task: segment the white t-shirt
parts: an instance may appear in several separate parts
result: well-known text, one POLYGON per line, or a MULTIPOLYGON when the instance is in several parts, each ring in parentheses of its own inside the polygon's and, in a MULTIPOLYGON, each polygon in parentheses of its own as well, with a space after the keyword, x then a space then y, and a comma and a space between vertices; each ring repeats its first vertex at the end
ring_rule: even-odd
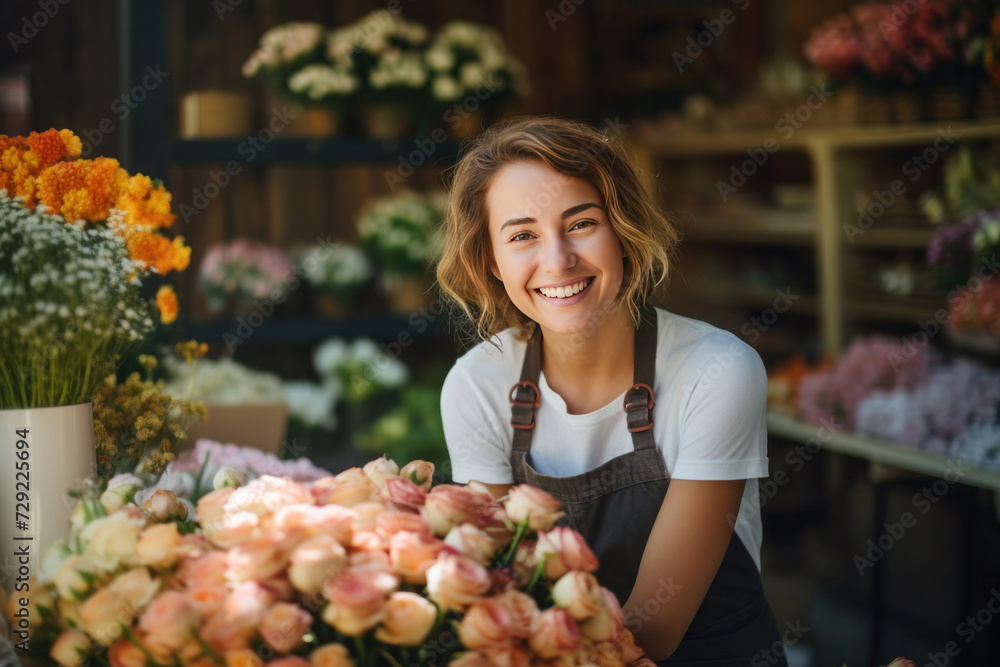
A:
MULTIPOLYGON (((695 480, 748 480, 734 529, 760 569, 761 528, 757 478, 768 476, 765 415, 767 387, 766 373, 758 354, 738 337, 706 323, 657 309, 658 329, 655 376, 654 439, 671 478, 695 480)), ((449 373, 442 389, 442 414, 454 481, 508 484, 514 481, 510 461, 513 433, 510 421, 509 390, 520 378, 526 343, 516 340, 511 329, 494 336, 501 349, 485 341, 461 356, 449 373)), ((587 414, 568 414, 564 400, 547 384, 544 372, 539 377, 540 407, 536 409, 530 456, 532 465, 541 474, 560 477, 581 474, 634 449, 623 409, 624 393, 606 406, 587 414)))

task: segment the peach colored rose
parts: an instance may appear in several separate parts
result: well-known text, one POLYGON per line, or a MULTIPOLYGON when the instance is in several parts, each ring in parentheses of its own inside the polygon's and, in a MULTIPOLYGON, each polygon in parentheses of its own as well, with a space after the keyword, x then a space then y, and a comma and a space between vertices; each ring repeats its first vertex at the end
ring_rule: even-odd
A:
POLYGON ((259 629, 261 636, 268 645, 278 653, 290 653, 302 644, 304 635, 309 631, 312 619, 309 613, 298 605, 281 602, 274 605, 266 611, 261 621, 259 629))
POLYGON ((323 505, 335 504, 350 507, 371 500, 377 491, 376 487, 360 468, 352 468, 342 472, 335 477, 322 479, 314 482, 310 488, 310 492, 318 504, 323 505))
POLYGON ((577 651, 580 647, 581 636, 573 617, 563 609, 551 608, 539 613, 536 630, 529 639, 530 648, 544 658, 554 658, 561 655, 568 655, 577 651))
POLYGON ((84 601, 80 607, 81 629, 97 642, 105 646, 109 645, 121 636, 121 629, 123 625, 130 626, 133 619, 133 608, 120 595, 108 588, 98 590, 84 601))
POLYGON ((385 484, 381 491, 381 497, 395 507, 408 511, 417 512, 425 503, 427 492, 412 481, 404 477, 394 476, 386 479, 385 484))
POLYGON ((448 663, 448 667, 494 667, 488 657, 478 652, 465 652, 453 659, 448 663))
POLYGON ((199 533, 193 533, 181 536, 180 552, 183 558, 198 558, 208 553, 215 551, 214 547, 204 536, 199 533))
POLYGON ((507 524, 512 524, 504 508, 501 504, 494 502, 479 509, 474 520, 475 525, 489 535, 494 541, 498 549, 506 547, 513 541, 514 533, 507 524))
POLYGON ((579 570, 589 572, 595 572, 598 566, 598 559, 581 535, 571 528, 558 526, 545 533, 539 534, 537 551, 545 561, 545 576, 554 582, 570 570, 579 570))
POLYGON ((329 602, 322 614, 323 620, 343 634, 350 636, 359 636, 382 621, 384 617, 388 594, 397 587, 398 581, 394 576, 383 572, 343 572, 323 585, 324 596, 329 602))
POLYGON ((469 522, 452 528, 445 538, 444 542, 459 552, 469 557, 483 565, 488 565, 496 550, 496 545, 489 535, 469 522))
POLYGON ((217 653, 224 656, 236 651, 248 649, 256 634, 256 628, 237 625, 229 622, 221 610, 206 619, 204 624, 198 628, 198 635, 217 653))
MULTIPOLYGON (((631 664, 643 657, 645 653, 642 649, 635 645, 634 637, 628 629, 622 631, 622 637, 620 641, 612 642, 615 648, 616 654, 620 656, 622 661, 627 664, 631 664)), ((600 647, 609 643, 599 641, 596 645, 600 647)))
POLYGON ((184 592, 199 615, 206 617, 214 614, 220 609, 230 592, 227 586, 223 585, 212 585, 188 589, 184 592))
POLYGON ((355 572, 379 572, 394 573, 394 569, 391 564, 387 551, 356 551, 352 553, 349 551, 346 569, 355 572))
POLYGON ((270 541, 266 537, 239 544, 227 550, 227 565, 226 576, 229 581, 236 582, 265 579, 283 570, 288 562, 288 558, 281 546, 270 541))
POLYGON ((446 546, 442 540, 424 533, 400 532, 393 535, 389 541, 389 556, 390 564, 401 577, 408 583, 422 585, 427 583, 427 569, 433 565, 446 546))
POLYGON ((422 460, 414 460, 403 466, 398 475, 413 482, 425 491, 429 491, 432 485, 435 469, 435 465, 430 462, 422 460))
POLYGON ((425 500, 421 513, 430 525, 433 532, 440 537, 444 537, 456 525, 474 521, 478 510, 493 501, 492 496, 469 488, 455 485, 443 484, 432 488, 425 500))
POLYGON ((112 667, 146 667, 147 663, 147 659, 145 653, 129 639, 120 639, 110 646, 108 653, 108 661, 112 667))
POLYGON ((603 600, 603 604, 596 614, 590 618, 580 623, 580 630, 581 634, 595 641, 619 641, 625 627, 624 615, 616 596, 608 588, 601 587, 600 592, 603 600))
POLYGON ((482 653, 486 655, 492 665, 496 667, 530 667, 530 656, 525 648, 523 648, 521 643, 516 643, 512 641, 482 649, 482 653))
POLYGON ((366 501, 349 508, 356 513, 357 517, 352 523, 353 530, 373 530, 377 519, 380 515, 388 510, 387 506, 381 502, 373 501, 366 501))
POLYGON ((351 546, 352 549, 359 552, 382 552, 386 551, 388 543, 380 534, 374 531, 356 531, 352 537, 351 546))
POLYGON ((258 582, 254 581, 249 581, 241 584, 231 591, 222 605, 221 614, 226 622, 239 628, 254 629, 259 625, 265 613, 277 600, 277 596, 258 582))
POLYGON ((213 543, 222 548, 230 548, 258 538, 262 534, 261 517, 254 512, 246 511, 237 511, 224 514, 217 518, 211 539, 213 543))
POLYGON ((314 503, 299 504, 282 507, 272 514, 261 517, 261 525, 267 532, 272 541, 281 543, 289 549, 293 548, 297 542, 304 538, 307 531, 312 510, 319 508, 314 503))
POLYGON ((96 575, 98 571, 97 566, 92 559, 84 555, 72 554, 64 560, 53 576, 53 584, 57 592, 62 599, 70 601, 77 600, 79 596, 87 593, 90 589, 91 585, 81 573, 88 575, 96 575))
POLYGON ((435 605, 422 596, 412 592, 398 591, 390 595, 385 608, 385 616, 381 625, 376 628, 375 637, 378 641, 395 646, 417 647, 421 645, 436 622, 438 611, 435 605))
POLYGON ((426 573, 428 593, 431 599, 444 609, 463 611, 487 591, 491 583, 489 574, 483 566, 464 556, 456 555, 445 555, 427 569, 426 573))
POLYGON ((314 498, 304 486, 287 478, 274 477, 266 475, 253 480, 245 486, 235 489, 230 497, 226 507, 227 511, 249 511, 261 516, 272 514, 284 507, 301 504, 314 504, 314 498))
POLYGON ((89 653, 91 646, 90 638, 78 630, 67 629, 60 634, 52 646, 49 654, 51 658, 64 667, 79 667, 84 659, 78 651, 83 651, 89 653))
POLYGON ((175 493, 171 491, 163 489, 159 489, 154 492, 151 497, 144 502, 143 506, 150 518, 159 522, 163 522, 174 519, 185 519, 187 516, 187 507, 179 501, 175 493))
POLYGON ((173 566, 177 561, 180 555, 181 537, 174 522, 155 524, 145 529, 140 535, 135 549, 134 562, 157 569, 163 569, 173 566))
POLYGON ((330 643, 318 647, 311 652, 309 656, 309 662, 311 667, 354 667, 355 663, 351 658, 346 647, 340 644, 330 643))
POLYGON ((384 488, 386 481, 389 477, 397 476, 399 472, 399 468, 397 464, 386 456, 384 456, 369 462, 363 468, 364 474, 372 481, 376 488, 380 491, 384 488))
POLYGON ((196 509, 196 516, 206 538, 213 541, 215 533, 221 528, 221 521, 226 514, 226 505, 236 489, 228 487, 210 492, 202 497, 198 502, 196 509))
POLYGON ((493 598, 486 598, 471 604, 458 625, 457 632, 462 645, 473 650, 478 650, 500 645, 513 639, 514 626, 512 617, 506 605, 493 598))
POLYGON ((555 604, 565 609, 574 619, 581 620, 588 619, 595 615, 604 605, 604 596, 596 579, 592 574, 580 571, 572 571, 560 578, 552 588, 552 597, 555 604))
POLYGON ((493 598, 499 603, 505 606, 511 617, 512 623, 512 636, 516 638, 527 638, 534 634, 538 621, 539 609, 535 600, 530 596, 518 590, 509 590, 493 598))
POLYGON ((145 522, 132 518, 126 511, 122 510, 105 517, 98 518, 86 524, 80 532, 80 538, 84 546, 84 552, 99 569, 106 571, 112 571, 118 568, 121 563, 127 561, 133 556, 138 538, 145 522))
POLYGON ((177 651, 192 639, 191 633, 197 626, 200 619, 194 607, 184 594, 173 591, 166 591, 155 598, 143 613, 139 621, 139 629, 145 633, 146 643, 153 651, 177 651))
POLYGON ((560 503, 548 493, 540 489, 524 484, 510 487, 504 507, 512 522, 518 525, 527 520, 529 529, 538 532, 542 532, 550 530, 557 520, 563 516, 560 503))
POLYGON ((264 667, 264 663, 262 659, 256 652, 246 648, 242 648, 225 652, 223 656, 226 667, 264 667))
POLYGON ((430 525, 418 514, 393 510, 387 510, 375 519, 374 531, 384 538, 389 540, 395 533, 404 532, 420 533, 431 536, 430 525))
POLYGON ((285 656, 267 662, 267 667, 309 667, 311 663, 299 656, 285 656))
POLYGON ((222 585, 227 582, 225 575, 228 565, 225 551, 210 551, 201 556, 184 558, 180 563, 175 573, 174 580, 176 586, 192 589, 222 585))
POLYGON ((287 575, 287 570, 267 578, 259 581, 262 587, 273 594, 277 600, 290 601, 299 594, 287 575))
POLYGON ((311 537, 315 535, 330 535, 344 546, 350 545, 355 527, 360 517, 356 510, 338 505, 315 506, 309 511, 305 525, 307 537, 311 537))
POLYGON ((628 665, 635 661, 639 660, 645 653, 632 643, 604 641, 599 641, 594 644, 593 660, 598 666, 609 665, 628 665))
POLYGON ((289 557, 288 576, 295 588, 303 593, 312 594, 319 592, 324 582, 340 572, 347 560, 347 552, 334 536, 321 534, 310 538, 299 544, 289 557))

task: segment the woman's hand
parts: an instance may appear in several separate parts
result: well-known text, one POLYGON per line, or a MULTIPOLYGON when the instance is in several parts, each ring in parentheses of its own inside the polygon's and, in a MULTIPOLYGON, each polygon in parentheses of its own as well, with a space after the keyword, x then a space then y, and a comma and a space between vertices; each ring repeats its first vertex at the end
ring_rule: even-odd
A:
POLYGON ((487 484, 478 482, 476 483, 486 488, 492 495, 495 501, 506 495, 508 491, 514 484, 487 484))
POLYGON ((727 550, 744 492, 745 480, 721 481, 703 481, 672 479, 645 547, 634 588, 623 609, 635 636, 636 643, 654 660, 664 659, 675 651, 702 602, 727 550))

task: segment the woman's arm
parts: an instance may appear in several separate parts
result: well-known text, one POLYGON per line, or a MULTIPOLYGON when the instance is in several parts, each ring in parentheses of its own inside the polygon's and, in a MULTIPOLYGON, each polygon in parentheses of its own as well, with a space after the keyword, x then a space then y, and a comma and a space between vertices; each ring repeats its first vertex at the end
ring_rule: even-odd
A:
POLYGON ((718 570, 733 535, 733 527, 743 496, 745 480, 709 481, 673 479, 669 486, 644 550, 633 591, 623 608, 638 645, 654 660, 664 659, 674 652, 685 634, 718 570))

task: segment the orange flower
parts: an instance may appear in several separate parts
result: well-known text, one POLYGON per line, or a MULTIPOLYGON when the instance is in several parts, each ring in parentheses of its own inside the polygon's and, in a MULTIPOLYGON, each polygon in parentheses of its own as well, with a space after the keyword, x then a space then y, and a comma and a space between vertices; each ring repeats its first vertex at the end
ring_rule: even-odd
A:
POLYGON ((182 271, 189 265, 191 249, 183 244, 183 237, 177 237, 172 240, 158 234, 147 232, 139 232, 126 235, 126 242, 130 255, 141 264, 143 269, 150 269, 164 276, 172 270, 182 271))
POLYGON ((170 211, 171 201, 171 194, 161 185, 154 188, 150 178, 139 173, 130 178, 115 207, 128 213, 127 223, 134 226, 157 228, 169 228, 173 224, 175 217, 170 211))
POLYGON ((127 173, 121 169, 117 160, 99 157, 93 160, 80 160, 56 163, 41 173, 38 181, 37 192, 38 201, 45 204, 52 212, 60 214, 69 222, 80 220, 99 222, 108 218, 127 180, 127 173))
POLYGON ((155 299, 156 306, 160 313, 160 321, 165 324, 170 324, 175 321, 178 314, 179 308, 178 300, 172 286, 168 285, 163 285, 158 290, 155 299))

